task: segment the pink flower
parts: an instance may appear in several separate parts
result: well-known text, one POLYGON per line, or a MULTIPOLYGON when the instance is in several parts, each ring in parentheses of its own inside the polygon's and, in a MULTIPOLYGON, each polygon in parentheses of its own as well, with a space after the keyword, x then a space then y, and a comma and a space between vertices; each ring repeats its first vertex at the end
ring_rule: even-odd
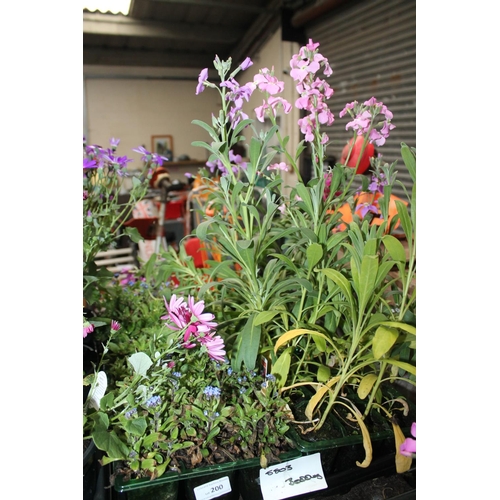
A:
POLYGON ((118 331, 121 327, 120 323, 114 320, 112 320, 111 323, 111 329, 114 331, 118 331))
POLYGON ((218 335, 214 336, 207 336, 200 339, 201 343, 206 346, 208 353, 209 357, 215 360, 220 362, 224 362, 226 354, 224 342, 222 338, 218 335))
POLYGON ((280 162, 282 163, 276 163, 268 166, 267 169, 268 170, 277 170, 288 171, 288 165, 284 162, 280 162))
POLYGON ((183 329, 188 326, 191 320, 191 314, 185 301, 183 297, 178 297, 174 294, 170 298, 170 303, 167 303, 166 298, 164 298, 165 304, 168 314, 161 317, 160 319, 169 320, 174 325, 166 323, 167 327, 173 330, 178 330, 183 329))
POLYGON ((198 79, 198 84, 196 88, 196 95, 197 95, 204 91, 204 83, 208 78, 208 68, 204 68, 200 73, 198 79))
MULTIPOLYGON (((410 438, 406 438, 404 442, 400 446, 400 453, 405 456, 412 457, 416 452, 416 439, 410 438)), ((416 422, 414 422, 411 427, 411 433, 414 438, 416 438, 416 422)))
POLYGON ((284 90, 284 82, 280 81, 274 76, 273 76, 268 68, 264 68, 260 70, 260 73, 254 76, 254 83, 261 91, 265 91, 272 95, 276 94, 284 90))
POLYGON ((93 332, 94 330, 94 325, 89 322, 86 320, 84 320, 83 325, 83 338, 86 338, 88 334, 93 332))

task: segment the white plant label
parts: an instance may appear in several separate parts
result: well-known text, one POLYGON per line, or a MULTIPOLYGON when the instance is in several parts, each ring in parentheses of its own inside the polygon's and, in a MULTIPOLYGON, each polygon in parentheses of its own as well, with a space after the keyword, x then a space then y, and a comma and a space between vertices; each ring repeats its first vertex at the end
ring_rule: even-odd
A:
POLYGON ((97 381, 90 399, 90 404, 98 411, 100 407, 100 399, 104 396, 107 386, 107 377, 105 373, 101 371, 97 375, 97 381))
POLYGON ((327 488, 328 486, 325 480, 320 458, 320 453, 306 456, 271 466, 265 469, 260 469, 260 482, 262 495, 264 500, 279 500, 327 488))
POLYGON ((215 498, 228 493, 232 491, 228 475, 219 479, 214 480, 194 488, 193 491, 195 495, 196 500, 207 500, 215 498))

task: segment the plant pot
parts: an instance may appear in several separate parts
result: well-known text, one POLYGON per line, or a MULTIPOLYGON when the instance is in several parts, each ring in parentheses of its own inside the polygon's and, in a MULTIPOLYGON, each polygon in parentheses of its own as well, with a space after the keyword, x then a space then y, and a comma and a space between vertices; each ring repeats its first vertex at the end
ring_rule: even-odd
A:
POLYGON ((113 498, 117 500, 178 500, 179 485, 178 481, 159 484, 156 484, 156 481, 147 481, 151 484, 144 484, 139 488, 127 490, 126 492, 115 493, 113 498))
MULTIPOLYGON (((184 490, 187 500, 195 499, 194 488, 207 483, 215 479, 222 478, 228 475, 230 482, 232 491, 226 494, 230 496, 221 496, 220 498, 229 500, 238 499, 238 494, 242 494, 239 484, 237 471, 249 469, 256 469, 258 478, 260 467, 260 458, 254 458, 250 459, 245 459, 213 465, 189 469, 182 468, 180 472, 168 471, 160 477, 151 481, 147 479, 131 479, 127 481, 118 473, 114 483, 114 488, 116 492, 120 493, 124 492, 128 494, 142 490, 149 490, 153 486, 167 485, 173 483, 179 483, 179 490, 184 490)), ((302 456, 302 453, 297 448, 280 454, 280 460, 285 461, 302 456)), ((115 473, 120 465, 118 461, 113 464, 115 473)), ((136 500, 136 497, 127 497, 127 500, 136 500)), ((146 496, 140 498, 150 498, 146 496)), ((251 497, 246 497, 250 500, 251 497)))
MULTIPOLYGON (((288 433, 304 456, 319 452, 324 473, 327 475, 349 470, 359 471, 356 461, 362 462, 366 456, 363 444, 363 437, 358 426, 349 424, 343 416, 330 412, 322 428, 318 431, 302 434, 298 426, 292 426, 288 433)), ((374 410, 365 421, 369 428, 373 454, 373 459, 384 457, 388 455, 394 455, 395 451, 394 432, 391 423, 374 410)), ((411 424, 416 418, 416 408, 414 401, 409 400, 409 414, 399 422, 404 435, 409 435, 411 424)), ((292 411, 301 415, 308 401, 308 397, 293 404, 292 411)), ((363 410, 363 403, 352 391, 347 397, 363 410)), ((400 391, 392 387, 387 389, 392 398, 402 397, 400 391)))

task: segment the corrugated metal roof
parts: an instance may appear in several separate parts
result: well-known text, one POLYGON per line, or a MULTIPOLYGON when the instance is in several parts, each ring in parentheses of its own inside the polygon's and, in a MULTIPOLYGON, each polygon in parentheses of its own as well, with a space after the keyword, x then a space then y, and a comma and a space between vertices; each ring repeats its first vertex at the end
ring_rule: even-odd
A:
POLYGON ((234 61, 241 61, 247 56, 252 57, 281 24, 283 15, 293 13, 315 3, 314 0, 132 0, 129 16, 83 10, 83 65, 90 65, 171 68, 196 68, 211 67, 216 53, 222 60, 232 56, 234 61))

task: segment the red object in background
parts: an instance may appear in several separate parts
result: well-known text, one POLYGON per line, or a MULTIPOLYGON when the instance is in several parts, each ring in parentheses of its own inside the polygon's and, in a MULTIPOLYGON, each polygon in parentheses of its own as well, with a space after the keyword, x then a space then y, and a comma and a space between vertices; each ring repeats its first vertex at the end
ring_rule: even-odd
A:
MULTIPOLYGON (((369 168, 370 164, 370 158, 375 156, 375 149, 372 143, 368 143, 366 146, 356 172, 358 174, 362 174, 369 168)), ((353 168, 355 168, 359 157, 362 145, 364 140, 363 136, 358 136, 355 143, 348 161, 347 166, 353 168)), ((344 164, 350 149, 353 139, 351 139, 345 146, 343 149, 340 162, 344 164)))
POLYGON ((158 217, 148 217, 144 218, 134 218, 130 219, 124 223, 124 226, 131 227, 136 227, 142 238, 146 240, 154 240, 156 237, 156 224, 158 221, 158 217))
POLYGON ((165 220, 169 220, 183 218, 185 214, 186 206, 186 199, 180 199, 178 200, 174 200, 166 202, 165 215, 165 220))
POLYGON ((184 242, 184 247, 188 255, 192 256, 196 268, 203 268, 205 262, 207 258, 206 252, 202 247, 200 239, 196 237, 193 237, 184 242))

